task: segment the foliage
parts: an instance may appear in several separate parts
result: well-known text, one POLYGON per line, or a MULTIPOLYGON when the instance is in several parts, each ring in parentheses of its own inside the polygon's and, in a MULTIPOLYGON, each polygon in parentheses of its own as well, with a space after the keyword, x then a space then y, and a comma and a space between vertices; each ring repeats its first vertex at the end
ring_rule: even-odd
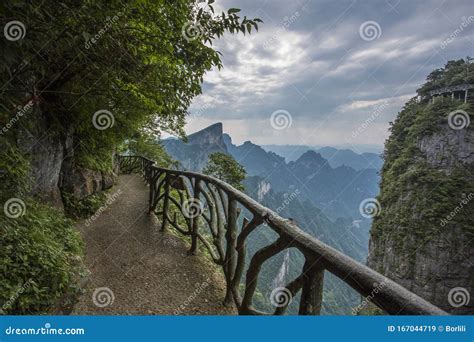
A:
MULTIPOLYGON (((188 107, 194 97, 200 94, 204 74, 214 68, 220 69, 222 65, 219 53, 212 46, 212 41, 226 33, 248 33, 257 28, 258 19, 240 18, 238 9, 231 9, 226 13, 214 14, 213 1, 208 2, 210 11, 201 10, 194 1, 180 0, 83 1, 64 0, 59 3, 22 1, 0 1, 0 15, 2 27, 14 22, 21 22, 20 39, 0 39, 0 79, 1 85, 0 124, 2 128, 0 146, 0 193, 3 201, 13 196, 22 197, 27 203, 27 211, 22 217, 15 220, 2 217, 0 222, 1 268, 0 301, 8 300, 20 286, 31 279, 32 285, 25 290, 8 313, 43 312, 61 296, 73 289, 78 268, 73 261, 80 253, 80 242, 71 222, 55 210, 39 204, 27 196, 28 186, 27 176, 31 170, 25 152, 20 152, 22 134, 32 127, 63 146, 73 146, 75 166, 108 172, 112 167, 113 150, 129 138, 132 149, 155 158, 161 157, 169 162, 159 145, 152 146, 148 137, 136 136, 137 132, 149 131, 156 135, 163 131, 184 135, 183 128, 188 107), (28 121, 18 115, 18 105, 24 108, 31 103, 33 110, 28 106, 28 121), (107 115, 95 116, 99 110, 107 115)), ((100 195, 91 197, 80 203, 75 202, 63 194, 67 206, 78 216, 93 211, 100 202, 100 195)))
POLYGON ((387 313, 382 309, 378 307, 374 304, 369 302, 368 304, 362 307, 362 309, 358 310, 356 314, 356 315, 361 316, 378 316, 387 315, 387 313))
POLYGON ((161 167, 169 168, 172 167, 177 167, 177 162, 172 159, 165 150, 159 141, 153 135, 145 133, 137 133, 130 139, 121 147, 123 153, 129 153, 132 155, 137 155, 145 157, 154 161, 161 167))
POLYGON ((13 194, 20 195, 25 192, 29 187, 27 176, 29 168, 29 162, 21 152, 15 147, 8 143, 3 144, 5 145, 0 145, 0 201, 5 201, 13 194))
POLYGON ((246 172, 244 167, 237 162, 233 157, 225 153, 220 152, 216 152, 209 155, 209 159, 207 164, 203 171, 203 173, 213 176, 231 185, 239 190, 244 190, 242 183, 246 176, 246 172))
POLYGON ((195 2, 186 0, 171 1, 161 0, 154 1, 140 0, 124 1, 112 0, 107 2, 66 0, 54 5, 49 1, 38 4, 26 1, 0 2, 0 11, 3 25, 12 20, 20 21, 25 27, 23 39, 11 41, 7 39, 0 40, 2 59, 0 66, 0 82, 4 85, 0 93, 3 100, 1 119, 6 122, 15 115, 13 109, 32 100, 47 119, 49 132, 59 138, 71 133, 74 138, 78 158, 86 167, 103 168, 99 161, 109 158, 113 149, 125 139, 144 127, 156 132, 164 130, 182 135, 188 107, 195 96, 201 93, 201 84, 205 73, 213 68, 221 69, 222 65, 218 51, 211 47, 212 41, 226 33, 250 32, 257 27, 258 19, 240 18, 238 9, 231 9, 226 13, 214 14, 213 1, 209 1, 209 11, 199 8, 195 2), (101 131, 94 126, 94 113, 100 110, 109 110, 110 127, 101 131))
POLYGON ((465 84, 474 84, 474 69, 472 65, 473 58, 467 57, 465 59, 453 60, 449 61, 444 68, 437 69, 428 75, 427 82, 417 91, 421 95, 426 95, 430 91, 439 88, 456 85, 465 84))
POLYGON ((58 211, 28 199, 24 215, 16 219, 0 216, 0 277, 0 303, 5 303, 2 308, 6 314, 47 313, 51 306, 58 305, 60 300, 66 295, 73 295, 76 291, 77 278, 82 275, 84 270, 81 262, 82 250, 81 240, 71 221, 66 218, 58 211))
POLYGON ((75 198, 73 194, 67 193, 63 194, 63 199, 65 210, 68 216, 75 218, 86 218, 91 216, 102 206, 103 206, 107 198, 107 192, 105 191, 92 194, 84 198, 79 200, 75 198))
MULTIPOLYGON (((397 250, 410 249, 414 241, 420 248, 443 228, 440 221, 447 217, 459 204, 463 199, 463 194, 474 193, 474 186, 471 173, 465 166, 459 165, 453 168, 449 174, 429 164, 420 148, 420 141, 426 137, 451 131, 448 125, 448 113, 461 109, 469 113, 474 112, 471 104, 465 104, 461 101, 440 98, 433 104, 411 100, 405 106, 391 126, 391 134, 385 145, 383 170, 378 199, 382 208, 380 215, 374 218, 371 233, 372 239, 378 241, 374 254, 376 259, 383 254, 386 248, 385 243, 389 240, 397 250)), ((447 84, 464 76, 466 64, 462 61, 449 62, 441 72, 436 71, 429 77, 429 81, 421 89, 427 89, 433 82, 447 84), (455 69, 458 74, 453 74, 455 69)), ((466 207, 451 220, 450 225, 455 224, 468 234, 474 235, 472 223, 472 212, 466 207)))

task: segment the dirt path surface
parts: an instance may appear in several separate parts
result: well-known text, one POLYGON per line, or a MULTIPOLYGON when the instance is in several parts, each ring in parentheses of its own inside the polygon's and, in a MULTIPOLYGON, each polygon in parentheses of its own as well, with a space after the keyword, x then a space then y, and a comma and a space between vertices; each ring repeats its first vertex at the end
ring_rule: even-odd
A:
POLYGON ((74 309, 73 314, 86 315, 94 314, 147 315, 167 315, 180 314, 222 315, 235 313, 234 309, 226 308, 222 305, 225 292, 225 282, 221 272, 203 256, 187 256, 187 245, 180 239, 168 233, 161 233, 155 215, 147 215, 148 189, 141 177, 134 175, 122 175, 119 180, 119 184, 112 189, 110 195, 117 198, 97 218, 89 223, 83 222, 78 225, 86 244, 86 265, 91 272, 90 279, 84 294, 74 309))

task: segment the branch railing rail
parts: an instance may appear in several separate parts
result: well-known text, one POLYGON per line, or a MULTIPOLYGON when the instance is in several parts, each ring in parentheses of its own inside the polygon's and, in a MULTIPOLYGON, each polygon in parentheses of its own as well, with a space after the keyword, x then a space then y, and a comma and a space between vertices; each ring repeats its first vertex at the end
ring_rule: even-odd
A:
MULTIPOLYGON (((295 248, 303 254, 305 261, 300 274, 285 286, 288 295, 294 297, 301 291, 298 313, 302 315, 320 315, 323 292, 324 273, 328 271, 339 278, 388 314, 423 315, 446 315, 447 313, 386 277, 318 240, 300 229, 290 220, 286 220, 240 191, 220 180, 210 176, 194 172, 167 169, 156 166, 154 161, 140 156, 118 156, 118 162, 121 172, 126 173, 138 172, 142 174, 149 187, 149 212, 161 217, 161 230, 166 231, 171 226, 182 234, 190 236, 191 240, 190 254, 196 254, 199 242, 208 250, 214 262, 222 267, 227 286, 224 304, 236 306, 239 314, 246 315, 269 314, 253 308, 253 300, 262 266, 268 259, 289 248, 295 248), (247 257, 247 242, 251 233, 259 229, 272 229, 278 236, 275 241, 256 251, 251 257, 247 257), (249 263, 245 276, 245 286, 240 286, 248 258, 249 263), (209 234, 203 234, 203 225, 207 226, 209 234), (243 208, 250 218, 244 217, 243 208)), ((287 301, 276 307, 273 314, 280 315, 286 312, 289 302, 287 301)))

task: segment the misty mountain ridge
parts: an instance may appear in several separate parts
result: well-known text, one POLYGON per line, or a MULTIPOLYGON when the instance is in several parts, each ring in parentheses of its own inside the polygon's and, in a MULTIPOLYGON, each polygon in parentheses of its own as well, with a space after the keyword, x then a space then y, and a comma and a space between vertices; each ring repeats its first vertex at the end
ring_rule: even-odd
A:
POLYGON ((378 184, 379 180, 378 169, 368 168, 357 170, 345 164, 337 167, 332 167, 329 161, 319 153, 313 150, 306 150, 297 160, 287 163, 284 158, 273 152, 267 152, 260 146, 248 141, 238 146, 234 145, 229 135, 224 134, 224 139, 228 152, 241 164, 245 167, 249 176, 259 176, 267 180, 276 191, 293 191, 298 188, 303 195, 328 216, 333 219, 340 217, 359 217, 359 205, 362 200, 373 197, 378 193, 378 184))
POLYGON ((351 152, 343 151, 328 147, 320 149, 321 153, 308 149, 295 161, 286 162, 285 158, 274 152, 266 150, 260 146, 248 141, 238 146, 233 144, 231 136, 223 133, 223 123, 217 123, 188 136, 187 143, 179 139, 163 139, 163 146, 172 157, 180 162, 182 168, 201 172, 207 162, 209 154, 216 152, 230 153, 246 170, 248 176, 258 176, 268 181, 274 190, 281 192, 293 191, 298 188, 304 197, 310 201, 332 219, 340 217, 353 217, 359 220, 359 203, 366 198, 374 197, 378 192, 378 169, 369 167, 358 169, 349 166, 355 155, 364 160, 364 156, 351 152), (328 159, 324 157, 322 153, 332 156, 332 160, 336 160, 336 156, 340 155, 341 165, 334 167, 328 159), (343 156, 350 156, 346 162, 343 156))
POLYGON ((319 147, 302 145, 261 145, 264 150, 276 153, 284 158, 288 162, 295 161, 303 154, 309 150, 317 152, 324 158, 328 160, 329 163, 333 168, 346 165, 358 171, 363 169, 372 168, 380 170, 383 164, 383 160, 380 153, 365 152, 363 153, 357 153, 350 149, 346 148, 339 148, 327 146, 323 147, 319 147))
MULTIPOLYGON (((357 170, 345 164, 334 168, 328 160, 320 153, 310 149, 306 150, 294 161, 286 162, 285 158, 274 152, 265 150, 260 146, 248 141, 238 146, 233 144, 231 136, 223 133, 222 124, 217 123, 189 136, 187 142, 177 139, 166 139, 162 141, 163 146, 172 157, 180 162, 182 168, 200 172, 207 163, 209 153, 222 152, 232 155, 247 170, 247 177, 244 182, 245 193, 285 218, 292 218, 301 229, 331 246, 361 262, 365 262, 367 255, 370 220, 361 216, 358 209, 361 201, 366 198, 375 196, 378 191, 378 170, 372 168, 357 170)), ((344 283, 335 277, 328 275, 324 291, 325 303, 323 303, 323 312, 334 314, 347 314, 353 306, 357 305, 360 297, 344 283)), ((268 289, 264 284, 271 284, 285 261, 282 256, 271 260, 259 291, 265 294, 268 289)), ((249 245, 249 250, 255 251, 272 242, 274 238, 274 232, 266 229, 256 231, 249 245)), ((287 257, 289 261, 289 274, 296 277, 304 262, 300 254, 290 253, 287 257)))

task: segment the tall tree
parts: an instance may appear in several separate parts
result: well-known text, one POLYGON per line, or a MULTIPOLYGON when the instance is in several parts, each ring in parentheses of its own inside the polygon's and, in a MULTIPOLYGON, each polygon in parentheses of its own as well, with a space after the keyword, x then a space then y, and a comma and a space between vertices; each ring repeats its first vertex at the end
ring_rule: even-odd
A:
MULTIPOLYGON (((204 74, 214 68, 220 69, 222 65, 219 52, 212 47, 212 42, 226 32, 246 34, 257 28, 258 20, 239 16, 240 10, 233 8, 219 14, 213 8, 213 0, 204 3, 186 0, 77 1, 67 0, 58 3, 30 1, 4 1, 0 3, 0 19, 4 34, 0 42, 0 50, 3 56, 0 66, 1 100, 0 114, 1 142, 15 146, 25 145, 25 136, 34 146, 47 135, 54 145, 69 149, 64 154, 69 165, 95 169, 111 168, 112 151, 117 144, 143 130, 159 135, 163 130, 182 136, 188 106, 194 97, 200 94, 204 74)), ((33 149, 24 148, 24 153, 33 159, 38 153, 33 149)), ((60 153, 47 146, 51 158, 60 153)), ((44 155, 39 163, 54 164, 52 160, 46 161, 44 155)), ((62 172, 66 176, 72 172, 62 172)))

